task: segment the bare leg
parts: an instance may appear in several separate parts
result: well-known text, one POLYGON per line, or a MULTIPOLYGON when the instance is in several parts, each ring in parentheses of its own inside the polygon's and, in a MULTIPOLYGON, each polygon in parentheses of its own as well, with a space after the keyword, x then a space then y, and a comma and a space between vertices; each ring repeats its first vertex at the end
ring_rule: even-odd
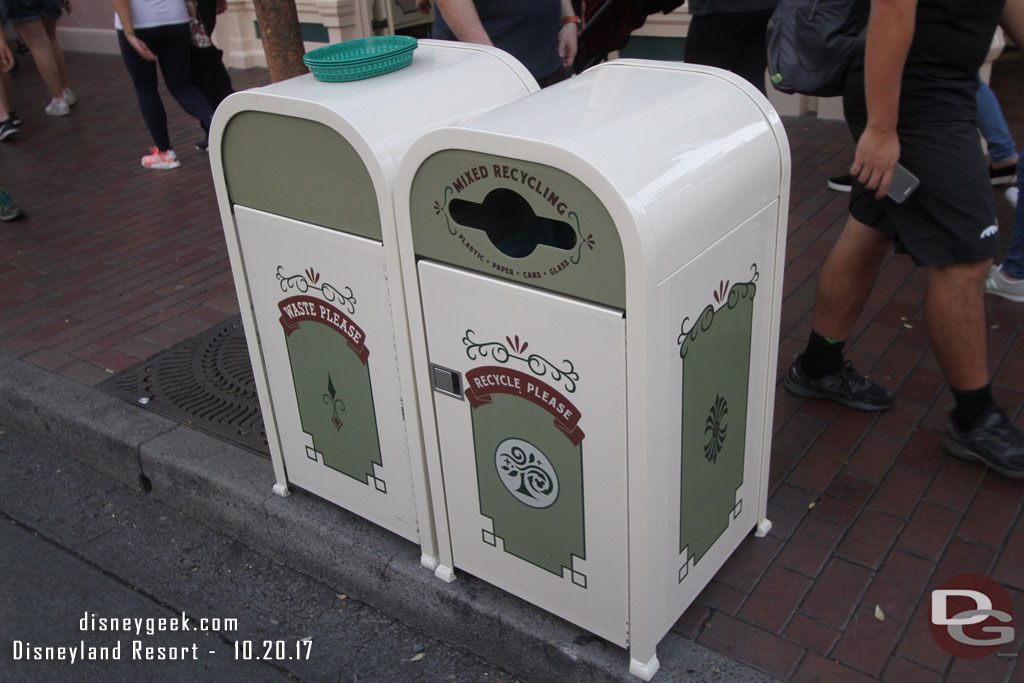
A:
POLYGON ((891 243, 881 232, 850 217, 840 237, 826 259, 819 276, 813 323, 813 330, 825 337, 838 340, 846 340, 869 295, 882 262, 888 253, 891 243))
POLYGON ((10 115, 10 113, 13 108, 13 100, 10 77, 7 72, 0 71, 0 121, 6 120, 10 115))
POLYGON ((972 391, 986 386, 989 381, 987 354, 983 285, 992 260, 976 263, 933 267, 929 269, 929 279, 925 305, 925 319, 931 344, 944 375, 953 388, 963 391, 972 391))
POLYGON ((62 91, 68 87, 64 55, 57 37, 56 31, 58 19, 49 17, 43 17, 42 20, 46 33, 50 41, 52 52, 57 66, 59 79, 62 91))
POLYGON ((59 100, 62 96, 63 86, 61 81, 60 72, 51 44, 42 21, 35 21, 30 23, 14 25, 18 35, 27 45, 31 52, 37 68, 52 98, 59 100))

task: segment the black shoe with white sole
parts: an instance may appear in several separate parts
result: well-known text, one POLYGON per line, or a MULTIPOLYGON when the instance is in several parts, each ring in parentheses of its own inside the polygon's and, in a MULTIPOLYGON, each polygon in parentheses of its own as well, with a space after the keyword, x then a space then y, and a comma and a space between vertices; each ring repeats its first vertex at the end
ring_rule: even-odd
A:
POLYGON ((1000 474, 1015 479, 1024 478, 1024 431, 1011 421, 1004 411, 997 406, 993 408, 975 423, 971 429, 965 431, 959 428, 951 416, 946 427, 945 447, 954 456, 963 459, 980 461, 1000 474))
POLYGON ((893 396, 890 391, 866 378, 855 370, 850 362, 846 361, 838 372, 818 378, 813 378, 804 371, 802 363, 803 354, 798 354, 784 380, 784 387, 790 393, 804 397, 828 399, 854 409, 870 412, 877 412, 887 410, 893 404, 893 396))

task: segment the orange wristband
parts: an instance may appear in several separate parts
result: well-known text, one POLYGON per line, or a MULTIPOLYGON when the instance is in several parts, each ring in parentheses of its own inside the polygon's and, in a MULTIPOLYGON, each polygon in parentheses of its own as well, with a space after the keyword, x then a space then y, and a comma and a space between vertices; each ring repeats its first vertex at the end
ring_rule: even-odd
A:
POLYGON ((560 26, 563 26, 569 23, 573 23, 577 25, 578 28, 581 23, 581 20, 579 16, 575 15, 570 15, 561 18, 560 26))

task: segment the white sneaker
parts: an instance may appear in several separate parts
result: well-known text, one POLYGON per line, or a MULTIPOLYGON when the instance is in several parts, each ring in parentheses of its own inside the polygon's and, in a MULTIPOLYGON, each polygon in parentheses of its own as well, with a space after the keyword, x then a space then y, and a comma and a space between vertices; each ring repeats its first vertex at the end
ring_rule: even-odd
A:
POLYGON ((45 108, 45 112, 47 115, 56 117, 69 115, 70 111, 70 108, 67 102, 62 98, 58 99, 52 99, 50 103, 45 108))
POLYGON ((180 162, 178 161, 174 150, 161 151, 156 147, 149 147, 150 154, 142 157, 141 163, 145 168, 165 170, 176 168, 180 166, 180 162))
POLYGON ((1019 187, 1009 187, 1005 192, 1005 196, 1008 202, 1015 208, 1017 207, 1019 192, 1019 187))
POLYGON ((993 265, 990 270, 985 282, 985 292, 1005 298, 1012 301, 1020 302, 1024 302, 1024 280, 1015 280, 1008 278, 1002 273, 1001 268, 993 265))
POLYGON ((74 106, 77 102, 77 97, 74 93, 70 88, 65 88, 62 93, 62 96, 65 102, 70 106, 74 106))

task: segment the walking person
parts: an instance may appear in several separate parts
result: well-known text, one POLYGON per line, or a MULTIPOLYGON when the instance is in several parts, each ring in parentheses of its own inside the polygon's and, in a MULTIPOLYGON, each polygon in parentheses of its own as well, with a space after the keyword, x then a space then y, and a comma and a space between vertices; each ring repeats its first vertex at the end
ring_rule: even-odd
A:
POLYGON ((1013 230, 1010 244, 1002 263, 998 266, 991 267, 985 283, 985 292, 1018 302, 1024 302, 1024 202, 1019 201, 1020 192, 1024 189, 1024 154, 1019 154, 1016 169, 1016 185, 1007 189, 1007 197, 1015 207, 1013 230))
POLYGON ((154 143, 149 154, 142 157, 141 163, 145 168, 166 170, 178 167, 180 163, 171 145, 166 113, 158 91, 157 67, 158 63, 168 90, 183 109, 199 121, 204 130, 208 130, 214 109, 200 91, 191 84, 189 52, 191 42, 188 13, 184 0, 114 0, 115 22, 121 54, 132 81, 143 118, 154 143))
POLYGON ((5 0, 0 0, 0 141, 4 141, 17 133, 21 122, 14 110, 11 84, 9 72, 15 65, 15 58, 3 37, 3 30, 7 24, 6 5, 5 0))
POLYGON ((979 460, 1007 477, 1024 478, 1024 433, 992 398, 988 373, 983 286, 999 244, 989 169, 976 137, 976 75, 984 60, 999 20, 1017 44, 1024 44, 1024 0, 872 0, 865 52, 850 71, 843 106, 856 145, 849 222, 824 263, 819 278, 812 329, 806 350, 796 358, 785 379, 785 388, 796 395, 830 399, 857 410, 882 411, 892 405, 893 395, 843 362, 843 345, 867 299, 881 265, 893 244, 929 272, 924 314, 931 347, 957 401, 946 426, 945 448, 956 457, 979 460), (897 161, 921 179, 920 188, 900 205, 885 196, 897 161))
POLYGON ((13 24, 17 35, 28 47, 38 70, 52 98, 43 111, 49 116, 65 116, 70 113, 70 109, 77 101, 75 94, 68 86, 64 56, 56 34, 57 21, 61 16, 65 5, 70 12, 70 2, 61 0, 7 0, 7 12, 9 21, 13 24))
POLYGON ((765 85, 767 62, 766 29, 778 0, 689 0, 688 9, 692 17, 687 33, 684 51, 684 62, 716 67, 731 71, 747 80, 763 94, 767 95, 765 85))
MULTIPOLYGON (((496 2, 492 0, 436 0, 435 17, 432 32, 433 38, 491 45, 509 52, 526 67, 543 88, 565 79, 576 57, 580 19, 574 12, 570 0, 532 0, 521 2, 496 2)), ((430 0, 417 0, 417 8, 422 12, 429 11, 430 0)))

